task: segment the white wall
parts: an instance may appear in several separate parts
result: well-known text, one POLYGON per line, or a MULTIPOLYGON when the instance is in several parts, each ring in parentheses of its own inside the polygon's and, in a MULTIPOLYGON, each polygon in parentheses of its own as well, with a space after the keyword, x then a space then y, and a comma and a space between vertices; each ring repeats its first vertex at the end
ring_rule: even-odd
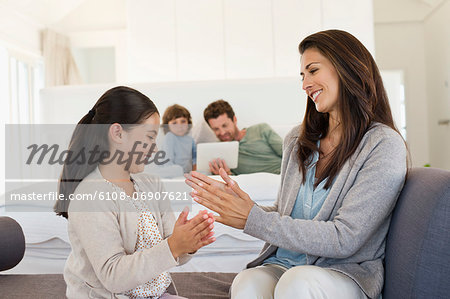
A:
POLYGON ((450 120, 450 94, 449 90, 450 64, 450 1, 443 1, 437 8, 422 21, 412 22, 384 23, 375 23, 376 58, 379 68, 383 70, 403 70, 405 74, 405 93, 406 115, 407 137, 412 157, 413 166, 422 166, 428 163, 433 167, 450 169, 450 125, 438 125, 439 120, 450 120))
MULTIPOLYGON (((194 126, 199 126, 203 121, 203 111, 206 106, 213 101, 222 98, 230 102, 238 119, 238 127, 243 128, 258 123, 264 122, 269 123, 282 137, 302 120, 306 106, 306 96, 297 77, 245 79, 237 80, 210 80, 206 81, 138 83, 129 85, 143 93, 152 99, 162 115, 168 106, 177 103, 183 105, 191 112, 194 126)), ((104 92, 117 84, 93 84, 78 86, 61 86, 42 89, 40 95, 40 103, 41 111, 39 123, 48 124, 75 124, 89 111, 104 92)))
POLYGON ((424 25, 426 56, 425 54, 428 113, 428 121, 430 144, 430 161, 431 165, 443 168, 450 169, 450 125, 438 125, 438 120, 450 120, 450 89, 449 85, 450 79, 450 1, 446 1, 442 6, 425 20, 424 25))
POLYGON ((424 29, 422 23, 419 22, 375 24, 376 60, 379 68, 383 70, 404 70, 405 96, 407 139, 412 159, 413 166, 422 166, 430 162, 428 110, 429 101, 427 101, 426 86, 425 51, 424 29))
MULTIPOLYGON (((125 29, 127 25, 126 14, 126 0, 85 0, 57 22, 51 25, 51 28, 68 36, 71 42, 71 46, 75 53, 77 51, 93 50, 96 48, 113 47, 115 50, 115 58, 109 62, 115 66, 115 72, 114 77, 117 82, 125 82, 127 79, 127 52, 126 33, 125 29)), ((109 73, 110 69, 103 71, 103 75, 99 73, 97 76, 104 77, 108 77, 112 74, 109 73)), ((102 72, 102 70, 97 70, 97 72, 102 72)))
MULTIPOLYGON (((345 30, 351 33, 361 41, 374 56, 375 49, 374 28, 373 5, 373 1, 371 0, 321 0, 322 20, 322 29, 340 29, 345 30)), ((307 22, 313 21, 309 16, 309 11, 305 10, 306 11, 299 16, 307 22)), ((309 4, 318 6, 318 1, 308 1, 313 3, 309 4)), ((299 15, 295 16, 298 18, 299 15)))
POLYGON ((116 82, 115 71, 115 47, 97 47, 95 48, 73 48, 72 53, 83 82, 85 84, 107 83, 116 82))
MULTIPOLYGON (((67 14, 62 14, 57 22, 52 23, 52 28, 58 31, 67 33, 93 31, 116 30, 122 29, 126 27, 126 14, 125 12, 127 0, 81 0, 79 4, 74 6, 67 14)), ((70 5, 67 0, 61 1, 59 2, 64 2, 64 6, 70 5)), ((77 0, 70 0, 71 3, 77 0)), ((56 1, 54 0, 45 0, 48 1, 56 1)))
POLYGON ((374 47, 373 18, 372 0, 353 1, 347 0, 337 2, 330 0, 311 1, 305 0, 181 0, 128 0, 127 5, 128 23, 127 27, 128 57, 128 81, 133 82, 172 81, 273 77, 298 76, 299 66, 298 44, 306 36, 321 29, 338 28, 350 31, 364 43, 373 54, 374 47))
POLYGON ((74 51, 78 49, 87 49, 109 47, 113 47, 115 52, 115 56, 113 61, 111 61, 115 66, 115 76, 116 82, 127 82, 127 55, 126 30, 122 29, 117 30, 100 30, 72 32, 68 33, 71 42, 71 46, 74 51))

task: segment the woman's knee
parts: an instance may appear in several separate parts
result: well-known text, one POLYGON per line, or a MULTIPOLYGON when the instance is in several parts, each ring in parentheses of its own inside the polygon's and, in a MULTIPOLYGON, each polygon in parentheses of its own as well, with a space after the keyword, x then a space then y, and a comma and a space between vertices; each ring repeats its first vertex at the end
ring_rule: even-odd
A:
POLYGON ((316 266, 299 266, 290 269, 283 274, 276 286, 274 294, 276 299, 293 298, 323 298, 324 292, 322 283, 327 276, 326 270, 316 266))
POLYGON ((275 289, 274 294, 275 299, 294 298, 313 298, 317 299, 322 298, 366 298, 365 294, 353 280, 345 275, 332 270, 310 265, 293 267, 285 272, 281 277, 275 289))
POLYGON ((232 299, 249 299, 253 298, 264 299, 268 299, 273 298, 273 291, 276 284, 276 279, 269 273, 258 267, 257 268, 247 269, 239 273, 234 279, 230 290, 230 294, 232 299))

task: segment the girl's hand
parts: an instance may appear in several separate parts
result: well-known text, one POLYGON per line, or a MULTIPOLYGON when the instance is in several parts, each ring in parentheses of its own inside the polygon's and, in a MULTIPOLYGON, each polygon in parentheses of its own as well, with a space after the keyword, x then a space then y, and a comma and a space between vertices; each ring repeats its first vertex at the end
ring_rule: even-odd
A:
POLYGON ((181 213, 176 221, 172 235, 168 237, 168 242, 171 252, 175 259, 186 253, 191 253, 196 251, 200 248, 209 244, 215 241, 212 230, 214 226, 214 220, 213 216, 205 211, 201 211, 193 218, 187 221, 188 211, 186 207, 181 213))
POLYGON ((250 198, 247 193, 241 190, 236 182, 231 179, 222 167, 219 172, 222 178, 226 182, 225 184, 214 180, 200 173, 194 171, 190 173, 190 177, 186 176, 186 183, 194 189, 190 194, 195 201, 214 211, 220 215, 218 216, 214 216, 216 221, 236 228, 243 229, 245 226, 250 211, 255 203, 250 198))

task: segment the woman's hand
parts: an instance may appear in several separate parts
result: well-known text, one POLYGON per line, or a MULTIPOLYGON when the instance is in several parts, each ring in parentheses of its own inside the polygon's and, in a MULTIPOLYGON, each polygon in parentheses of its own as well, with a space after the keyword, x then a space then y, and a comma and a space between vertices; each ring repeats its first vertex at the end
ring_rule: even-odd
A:
POLYGON ((186 253, 193 253, 202 247, 210 244, 215 241, 212 230, 214 226, 214 219, 212 213, 208 214, 207 211, 201 211, 193 218, 187 221, 188 211, 186 207, 181 213, 176 221, 172 235, 167 239, 172 254, 175 259, 186 253))
POLYGON ((197 172, 191 172, 189 176, 186 176, 186 183, 194 189, 190 194, 195 201, 219 214, 219 216, 214 216, 216 221, 236 228, 243 229, 245 226, 250 211, 255 203, 250 198, 247 193, 241 190, 236 182, 231 179, 223 168, 221 168, 219 173, 226 183, 219 182, 197 172))
MULTIPOLYGON (((189 185, 188 181, 195 182, 193 183, 200 184, 205 183, 217 188, 222 191, 229 193, 229 194, 237 196, 237 194, 230 188, 226 188, 228 187, 228 183, 226 183, 219 181, 213 179, 205 175, 198 173, 200 176, 198 179, 197 176, 193 176, 193 174, 197 174, 197 172, 194 173, 184 174, 184 177, 187 179, 186 182, 189 185)), ((231 182, 231 180, 227 175, 227 177, 231 182)), ((220 168, 219 169, 217 174, 219 174, 220 168)))

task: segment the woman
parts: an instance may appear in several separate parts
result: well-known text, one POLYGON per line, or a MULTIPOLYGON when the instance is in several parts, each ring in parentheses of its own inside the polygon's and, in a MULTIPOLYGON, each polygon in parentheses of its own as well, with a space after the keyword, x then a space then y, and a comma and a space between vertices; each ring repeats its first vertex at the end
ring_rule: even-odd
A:
POLYGON ((218 213, 215 220, 242 230, 246 233, 267 242, 258 258, 248 264, 248 268, 237 275, 231 287, 231 298, 378 298, 383 286, 385 240, 393 208, 404 183, 407 170, 405 143, 394 125, 388 101, 377 66, 367 49, 351 34, 337 30, 326 30, 306 37, 299 46, 303 87, 308 96, 306 112, 302 124, 291 131, 285 139, 281 175, 281 184, 276 204, 271 207, 262 207, 255 204, 244 191, 221 170, 221 175, 226 183, 220 183, 193 171, 186 181, 194 189, 192 193, 196 201, 218 213))
POLYGON ((149 98, 134 89, 123 87, 117 87, 107 91, 87 114, 81 119, 72 136, 59 185, 59 193, 64 196, 64 200, 60 200, 55 207, 55 212, 68 218, 68 232, 72 249, 65 266, 64 277, 67 284, 67 298, 115 298, 125 296, 133 298, 182 298, 170 294, 166 291, 172 281, 168 270, 189 260, 189 254, 214 241, 213 234, 213 218, 204 211, 187 221, 187 210, 183 211, 176 222, 168 200, 163 199, 165 192, 162 184, 157 177, 141 174, 154 151, 160 120, 157 108, 149 98))

